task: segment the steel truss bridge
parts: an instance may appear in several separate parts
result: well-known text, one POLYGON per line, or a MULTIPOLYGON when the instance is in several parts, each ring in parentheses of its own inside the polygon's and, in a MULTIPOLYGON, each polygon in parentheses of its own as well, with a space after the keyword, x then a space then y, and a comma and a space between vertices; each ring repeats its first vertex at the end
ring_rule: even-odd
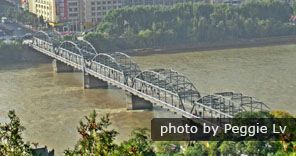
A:
POLYGON ((200 93, 190 80, 185 76, 171 69, 163 69, 141 70, 137 64, 133 61, 131 57, 121 52, 116 52, 111 54, 107 53, 99 52, 88 42, 84 40, 68 41, 63 41, 60 36, 56 34, 39 31, 34 35, 32 44, 29 45, 36 50, 81 71, 85 74, 91 75, 98 79, 99 79, 128 92, 149 102, 165 108, 173 112, 188 118, 232 118, 237 113, 245 111, 260 111, 269 110, 268 106, 263 103, 241 93, 225 92, 202 96, 200 93))

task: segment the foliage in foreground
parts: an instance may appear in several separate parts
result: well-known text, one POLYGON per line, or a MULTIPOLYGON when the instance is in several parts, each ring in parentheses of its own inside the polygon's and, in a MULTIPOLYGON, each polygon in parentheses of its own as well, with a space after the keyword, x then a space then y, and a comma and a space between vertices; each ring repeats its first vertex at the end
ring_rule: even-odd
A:
POLYGON ((85 121, 81 121, 79 126, 78 131, 81 136, 81 138, 78 142, 73 150, 66 150, 65 153, 66 156, 82 155, 85 156, 91 155, 95 156, 112 155, 155 155, 152 147, 151 141, 146 129, 136 129, 132 132, 131 137, 128 141, 125 141, 119 145, 114 143, 115 138, 118 134, 118 132, 114 130, 110 130, 109 127, 111 124, 108 113, 106 116, 101 117, 99 122, 96 121, 97 114, 94 110, 90 115, 85 117, 85 121))
MULTIPOLYGON (((114 141, 118 133, 114 129, 110 129, 111 121, 110 123, 109 115, 102 116, 98 122, 97 119, 97 115, 95 111, 90 114, 91 115, 85 117, 83 121, 81 121, 77 129, 81 137, 80 139, 72 150, 68 149, 63 153, 67 156, 107 156, 111 155, 118 156, 153 156, 157 155, 162 156, 197 156, 204 156, 209 155, 213 156, 220 155, 256 155, 295 156, 296 152, 296 142, 264 141, 243 141, 239 142, 227 141, 208 141, 210 142, 203 141, 190 143, 186 142, 152 142, 147 129, 136 129, 131 133, 131 137, 126 141, 125 141, 120 144, 116 144, 114 141)), ((10 121, 4 124, 0 124, 0 155, 11 156, 25 156, 34 155, 29 143, 25 143, 21 137, 24 128, 20 123, 20 119, 16 116, 14 111, 9 111, 8 116, 10 121)), ((253 114, 258 117, 266 116, 270 115, 277 118, 286 117, 294 117, 287 112, 279 111, 272 111, 269 115, 264 112, 262 114, 258 113, 253 114)), ((251 113, 247 113, 242 116, 249 116, 251 113)))
MULTIPOLYGON (((111 155, 120 156, 122 155, 127 156, 133 155, 138 156, 148 156, 161 155, 159 156, 175 155, 194 156, 198 155, 202 156, 211 155, 213 156, 218 155, 240 155, 244 154, 249 155, 296 155, 296 147, 295 142, 267 141, 243 141, 239 142, 227 141, 213 141, 205 142, 207 141, 190 143, 186 142, 153 142, 151 141, 146 129, 137 129, 133 131, 129 140, 125 141, 118 145, 113 142, 118 134, 115 130, 111 130, 109 127, 111 123, 108 115, 102 117, 98 123, 96 120, 96 112, 94 111, 87 117, 85 117, 85 122, 81 121, 77 131, 81 134, 81 138, 78 142, 73 150, 66 150, 64 155, 71 156, 86 155, 103 156, 111 155)), ((246 112, 239 115, 241 117, 259 117, 280 118, 289 116, 294 117, 288 113, 281 111, 274 111, 270 113, 266 112, 258 112, 254 113, 246 112)))
POLYGON ((112 153, 117 147, 117 145, 113 143, 115 136, 119 133, 114 130, 108 130, 108 126, 112 125, 111 124, 110 120, 108 116, 108 115, 101 117, 100 122, 97 123, 96 119, 97 115, 96 112, 92 112, 87 118, 87 116, 85 117, 86 123, 85 123, 81 120, 80 125, 77 129, 79 133, 81 136, 81 138, 76 145, 74 150, 67 150, 65 151, 65 155, 108 155, 112 153))
POLYGON ((21 125, 20 120, 17 116, 16 117, 15 111, 9 111, 8 116, 10 121, 9 123, 1 124, 0 125, 0 155, 7 156, 25 156, 32 155, 32 150, 29 143, 25 143, 22 138, 22 132, 26 129, 21 125))

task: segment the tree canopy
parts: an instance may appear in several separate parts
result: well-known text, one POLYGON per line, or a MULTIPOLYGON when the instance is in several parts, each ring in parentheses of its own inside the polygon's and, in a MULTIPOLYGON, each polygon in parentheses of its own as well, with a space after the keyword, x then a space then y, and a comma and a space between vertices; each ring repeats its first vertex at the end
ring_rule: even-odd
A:
POLYGON ((0 124, 0 155, 11 156, 27 156, 32 155, 32 150, 29 143, 25 143, 22 137, 22 132, 26 129, 21 125, 19 117, 16 116, 15 111, 11 110, 8 114, 9 122, 4 124, 0 124))
POLYGON ((284 3, 276 0, 250 0, 238 7, 230 5, 221 4, 189 3, 178 4, 171 6, 140 6, 126 7, 110 11, 100 23, 97 27, 97 31, 86 36, 86 39, 93 43, 98 50, 111 51, 138 48, 165 47, 186 44, 197 44, 210 42, 233 41, 231 40, 257 38, 275 36, 292 35, 296 33, 294 25, 289 20, 293 13, 293 9, 288 3, 284 3))
MULTIPOLYGON (((171 141, 153 142, 150 138, 149 131, 146 129, 140 128, 133 130, 129 139, 119 144, 114 142, 118 132, 110 128, 111 122, 108 114, 100 117, 100 121, 97 121, 98 115, 94 110, 89 116, 85 116, 83 120, 79 124, 77 130, 81 136, 74 148, 75 149, 68 149, 63 153, 67 156, 107 156, 111 155, 118 156, 153 156, 157 155, 162 156, 166 155, 183 156, 209 155, 213 156, 218 155, 278 155, 293 155, 296 151, 296 142, 270 141, 242 141, 238 142, 230 141, 197 141, 192 143, 184 142, 175 142, 171 141)), ((8 116, 9 122, 0 125, 0 155, 15 156, 34 156, 34 150, 29 143, 25 143, 22 137, 22 133, 24 129, 14 111, 9 111, 8 116)), ((291 116, 289 113, 276 111, 279 114, 286 114, 283 116, 291 116)), ((263 115, 253 114, 256 117, 266 116, 266 113, 260 113, 263 115)))

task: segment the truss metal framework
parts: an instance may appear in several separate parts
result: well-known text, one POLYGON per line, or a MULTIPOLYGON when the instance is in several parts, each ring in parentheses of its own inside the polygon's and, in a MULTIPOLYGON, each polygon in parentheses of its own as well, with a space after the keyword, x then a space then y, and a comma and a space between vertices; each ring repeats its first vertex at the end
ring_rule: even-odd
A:
POLYGON ((34 36, 35 37, 41 39, 45 41, 50 42, 52 41, 51 38, 48 33, 47 33, 43 31, 39 31, 35 33, 34 36))
POLYGON ((100 63, 108 67, 110 67, 117 70, 122 71, 120 64, 118 64, 118 63, 111 55, 104 53, 100 53, 96 55, 93 59, 93 61, 98 62, 96 63, 100 63))
POLYGON ((60 44, 59 49, 67 50, 73 52, 78 55, 84 56, 84 53, 83 52, 75 42, 71 41, 64 41, 60 44))
POLYGON ((116 52, 112 54, 112 58, 113 56, 118 63, 119 63, 121 68, 124 73, 125 76, 131 78, 135 77, 135 76, 141 72, 140 68, 137 63, 135 63, 131 57, 124 53, 120 52, 116 52))
POLYGON ((196 88, 190 80, 185 76, 173 70, 169 69, 154 69, 154 70, 165 77, 167 82, 169 82, 170 89, 171 87, 179 95, 181 99, 188 100, 192 103, 196 102, 196 100, 200 98, 200 94, 196 88))
POLYGON ((62 36, 59 34, 55 32, 49 31, 51 32, 39 31, 35 33, 34 36, 35 37, 39 38, 43 40, 52 44, 54 48, 59 47, 60 43, 61 45, 62 40, 62 36))
POLYGON ((42 48, 52 52, 58 52, 59 55, 66 59, 76 63, 78 65, 82 65, 96 72, 100 72, 104 71, 108 77, 121 82, 125 85, 138 91, 146 94, 161 101, 168 102, 173 106, 200 117, 217 117, 217 113, 219 117, 232 117, 239 112, 246 111, 258 111, 269 110, 268 106, 263 103, 258 101, 253 98, 240 93, 228 92, 216 93, 212 95, 208 95, 202 96, 192 82, 185 76, 171 69, 163 69, 141 70, 137 63, 134 62, 132 58, 124 53, 116 52, 112 54, 102 53, 98 53, 92 44, 85 40, 71 41, 61 41, 58 36, 55 37, 47 34, 46 32, 40 31, 35 34, 33 43, 42 48), (60 41, 59 46, 55 47, 53 41, 60 41), (59 49, 57 50, 51 50, 53 49, 59 49))
POLYGON ((85 59, 90 60, 94 58, 98 53, 91 43, 87 42, 89 41, 81 40, 76 40, 75 43, 80 49, 83 54, 83 55, 85 59))
POLYGON ((268 110, 270 109, 267 105, 262 102, 259 101, 252 97, 241 94, 243 93, 226 92, 222 92, 220 93, 216 93, 214 94, 219 95, 229 99, 237 105, 240 109, 239 111, 256 111, 260 110, 265 111, 263 110, 268 110))

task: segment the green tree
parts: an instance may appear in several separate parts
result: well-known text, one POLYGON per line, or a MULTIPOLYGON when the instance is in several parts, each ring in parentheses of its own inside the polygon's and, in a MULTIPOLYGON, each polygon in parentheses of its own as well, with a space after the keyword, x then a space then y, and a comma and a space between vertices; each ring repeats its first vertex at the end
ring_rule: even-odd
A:
POLYGON ((119 133, 114 130, 109 130, 108 128, 111 124, 108 113, 106 116, 101 117, 99 122, 96 121, 97 114, 94 110, 90 115, 85 117, 85 122, 81 121, 79 126, 77 129, 81 137, 80 139, 73 150, 66 150, 64 153, 69 156, 79 155, 87 156, 91 155, 96 156, 106 156, 110 155, 117 149, 117 145, 113 142, 115 138, 115 136, 119 133))
POLYGON ((96 33, 89 33, 83 38, 88 41, 93 45, 94 45, 94 46, 98 52, 107 52, 111 51, 114 46, 111 45, 115 43, 112 43, 111 41, 107 35, 102 33, 94 32, 96 33))
POLYGON ((151 45, 150 41, 152 38, 153 32, 151 30, 147 29, 145 30, 143 30, 139 31, 138 35, 139 37, 142 41, 144 46, 151 45))
POLYGON ((105 34, 102 36, 97 36, 101 40, 107 41, 99 46, 100 49, 107 49, 111 51, 137 48, 160 47, 165 47, 173 45, 194 44, 201 42, 209 42, 218 41, 223 42, 229 40, 245 39, 296 34, 296 27, 290 24, 289 20, 292 13, 292 8, 286 3, 280 2, 276 0, 261 0, 259 1, 251 0, 239 7, 235 7, 231 5, 217 4, 214 5, 198 3, 184 3, 171 6, 138 6, 126 7, 116 10, 110 11, 100 23, 97 29, 98 33, 105 34))
POLYGON ((241 6, 241 12, 243 16, 253 18, 257 18, 261 20, 272 19, 274 19, 283 22, 287 22, 292 14, 293 14, 293 10, 291 6, 287 3, 281 2, 277 0, 249 0, 241 6))
POLYGON ((27 156, 32 155, 32 150, 29 143, 25 143, 23 140, 22 136, 22 132, 26 129, 21 125, 19 117, 17 117, 14 110, 10 111, 9 110, 8 116, 10 123, 0 124, 0 155, 7 156, 27 156))
POLYGON ((235 152, 237 152, 235 148, 235 145, 236 143, 232 141, 222 141, 224 142, 220 145, 219 150, 221 153, 221 154, 226 155, 234 155, 238 154, 235 152))
MULTIPOLYGON (((265 143, 264 145, 263 142, 259 141, 248 141, 244 144, 246 145, 246 149, 245 150, 246 154, 253 155, 258 155, 262 152, 263 154, 262 150, 266 149, 264 147, 265 143)), ((266 155, 265 151, 264 152, 266 155)))
POLYGON ((134 129, 131 134, 131 138, 127 141, 122 142, 120 146, 118 152, 117 150, 116 155, 126 155, 143 156, 154 156, 156 155, 153 148, 152 143, 151 139, 150 141, 150 137, 148 134, 148 130, 146 129, 134 129))
POLYGON ((181 147, 180 143, 171 141, 160 141, 162 142, 157 142, 156 145, 156 151, 158 155, 167 155, 165 156, 169 155, 170 156, 180 153, 181 149, 180 147, 181 147))
POLYGON ((208 153, 210 156, 214 156, 218 155, 219 149, 218 149, 220 145, 220 142, 216 141, 209 141, 208 153))
POLYGON ((187 147, 187 148, 184 153, 185 156, 204 156, 208 155, 205 145, 201 143, 197 142, 196 143, 195 142, 193 146, 191 146, 187 147))
POLYGON ((244 111, 244 112, 237 113, 234 118, 273 118, 273 115, 266 111, 252 112, 248 111, 244 111))

